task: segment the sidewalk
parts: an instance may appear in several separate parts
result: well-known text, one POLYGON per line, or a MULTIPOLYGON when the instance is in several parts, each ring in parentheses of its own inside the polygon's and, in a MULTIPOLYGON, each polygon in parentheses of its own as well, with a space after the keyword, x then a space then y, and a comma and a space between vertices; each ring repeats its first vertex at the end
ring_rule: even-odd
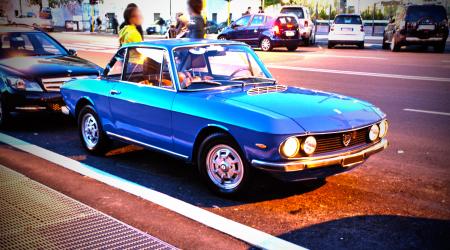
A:
POLYGON ((24 176, 12 170, 0 165, 0 249, 120 249, 177 249, 162 241, 117 220, 24 176))

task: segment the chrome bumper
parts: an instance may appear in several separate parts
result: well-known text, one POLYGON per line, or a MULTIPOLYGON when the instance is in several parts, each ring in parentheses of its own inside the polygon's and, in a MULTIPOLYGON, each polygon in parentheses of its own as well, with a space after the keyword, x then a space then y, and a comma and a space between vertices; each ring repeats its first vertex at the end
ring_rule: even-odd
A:
POLYGON ((300 160, 289 162, 275 163, 256 160, 251 161, 252 166, 263 170, 275 172, 293 172, 322 167, 333 166, 337 165, 346 168, 350 168, 357 165, 362 163, 370 156, 387 148, 388 144, 387 139, 383 139, 375 144, 370 146, 351 150, 343 153, 328 156, 312 157, 306 157, 300 160))

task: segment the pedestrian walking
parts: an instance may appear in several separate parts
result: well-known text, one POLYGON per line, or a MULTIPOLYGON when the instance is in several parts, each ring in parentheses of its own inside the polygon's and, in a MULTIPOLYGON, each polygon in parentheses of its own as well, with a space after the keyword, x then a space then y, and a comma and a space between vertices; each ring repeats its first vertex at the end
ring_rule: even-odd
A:
POLYGON ((141 42, 143 41, 143 32, 142 28, 143 18, 141 11, 138 8, 132 7, 126 9, 124 13, 124 26, 119 32, 119 41, 121 46, 128 43, 141 42))
POLYGON ((102 31, 102 21, 100 16, 99 15, 96 19, 96 21, 97 31, 100 32, 102 31))
POLYGON ((157 24, 160 28, 160 34, 164 34, 163 28, 166 23, 163 18, 160 17, 157 22, 157 24))
POLYGON ((113 34, 118 34, 118 30, 119 24, 117 18, 117 17, 115 14, 112 18, 111 23, 113 31, 113 34))
POLYGON ((189 32, 188 37, 194 39, 204 39, 205 37, 205 21, 201 14, 201 12, 203 8, 203 1, 201 0, 188 0, 188 5, 189 13, 191 17, 188 28, 189 32))

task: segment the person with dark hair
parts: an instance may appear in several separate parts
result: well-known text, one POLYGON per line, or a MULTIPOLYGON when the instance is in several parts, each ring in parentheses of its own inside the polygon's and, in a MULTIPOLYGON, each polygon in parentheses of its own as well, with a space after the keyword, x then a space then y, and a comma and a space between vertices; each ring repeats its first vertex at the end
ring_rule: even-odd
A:
POLYGON ((125 23, 124 27, 119 31, 119 41, 121 46, 124 44, 136 42, 142 42, 143 40, 143 33, 142 28, 139 30, 143 22, 143 17, 141 12, 138 8, 132 7, 131 8, 127 8, 124 13, 124 17, 125 23))
MULTIPOLYGON (((135 3, 131 3, 129 4, 128 4, 125 10, 129 8, 138 8, 138 7, 135 3)), ((121 29, 126 25, 124 21, 123 23, 120 24, 119 29, 119 30, 121 29)))
POLYGON ((113 34, 118 34, 118 30, 119 24, 116 16, 115 14, 112 18, 111 23, 113 31, 113 34))
POLYGON ((248 15, 252 14, 251 13, 251 8, 250 5, 247 9, 247 11, 243 13, 243 16, 248 15))
POLYGON ((259 6, 259 9, 258 13, 265 13, 262 6, 259 6))
POLYGON ((203 8, 203 1, 201 0, 188 0, 188 7, 191 18, 188 28, 189 32, 188 36, 189 38, 198 39, 204 39, 205 37, 205 21, 201 14, 201 12, 203 8))

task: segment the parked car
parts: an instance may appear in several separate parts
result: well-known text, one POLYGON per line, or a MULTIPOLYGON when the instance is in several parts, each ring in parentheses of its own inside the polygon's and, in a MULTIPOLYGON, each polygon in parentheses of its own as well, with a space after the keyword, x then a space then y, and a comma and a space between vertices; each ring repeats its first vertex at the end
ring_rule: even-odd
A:
POLYGON ((342 14, 336 16, 330 28, 330 31, 328 35, 328 48, 333 48, 336 44, 347 45, 356 45, 362 49, 364 48, 365 34, 364 27, 362 19, 360 15, 350 14, 342 14))
POLYGON ((301 40, 299 33, 298 25, 296 17, 291 15, 281 15, 273 17, 265 14, 256 14, 254 15, 250 15, 244 16, 234 22, 228 27, 226 28, 219 34, 218 39, 225 40, 231 40, 243 42, 255 47, 259 47, 264 51, 270 51, 274 48, 279 47, 285 47, 290 51, 295 51, 298 47, 301 40))
POLYGON ((216 22, 212 21, 207 21, 205 30, 206 32, 206 34, 217 34, 219 31, 219 26, 216 22))
POLYGON ((47 31, 53 31, 54 29, 54 24, 51 13, 48 9, 44 9, 38 16, 31 12, 24 15, 10 18, 9 22, 12 24, 16 24, 32 26, 47 31))
POLYGON ((433 46, 437 52, 444 52, 449 32, 447 13, 444 7, 439 5, 410 5, 405 7, 401 7, 396 16, 392 19, 386 28, 383 37, 383 48, 386 49, 390 48, 393 51, 399 51, 402 46, 413 45, 418 45, 433 46))
POLYGON ((47 34, 29 27, 24 27, 12 25, 6 26, 0 26, 0 122, 0 126, 5 124, 10 118, 11 113, 46 111, 61 112, 61 109, 64 105, 59 89, 64 81, 75 78, 82 78, 91 76, 97 77, 102 70, 100 67, 76 56, 75 50, 68 50, 47 34))
POLYGON ((112 139, 119 140, 171 155, 196 164, 204 180, 213 191, 223 195, 237 195, 250 185, 253 170, 259 169, 287 181, 322 178, 349 170, 365 161, 369 156, 386 148, 388 143, 386 137, 388 124, 384 113, 371 104, 354 98, 326 92, 282 85, 275 80, 253 50, 243 43, 215 40, 172 39, 130 44, 120 49, 107 66, 101 78, 74 80, 64 84, 61 91, 70 113, 77 119, 80 139, 85 149, 92 153, 105 153, 112 139))
POLYGON ((280 11, 281 14, 291 14, 297 17, 298 18, 299 28, 300 35, 304 44, 307 45, 315 44, 316 34, 315 24, 311 17, 310 11, 307 7, 299 6, 283 6, 280 11))

